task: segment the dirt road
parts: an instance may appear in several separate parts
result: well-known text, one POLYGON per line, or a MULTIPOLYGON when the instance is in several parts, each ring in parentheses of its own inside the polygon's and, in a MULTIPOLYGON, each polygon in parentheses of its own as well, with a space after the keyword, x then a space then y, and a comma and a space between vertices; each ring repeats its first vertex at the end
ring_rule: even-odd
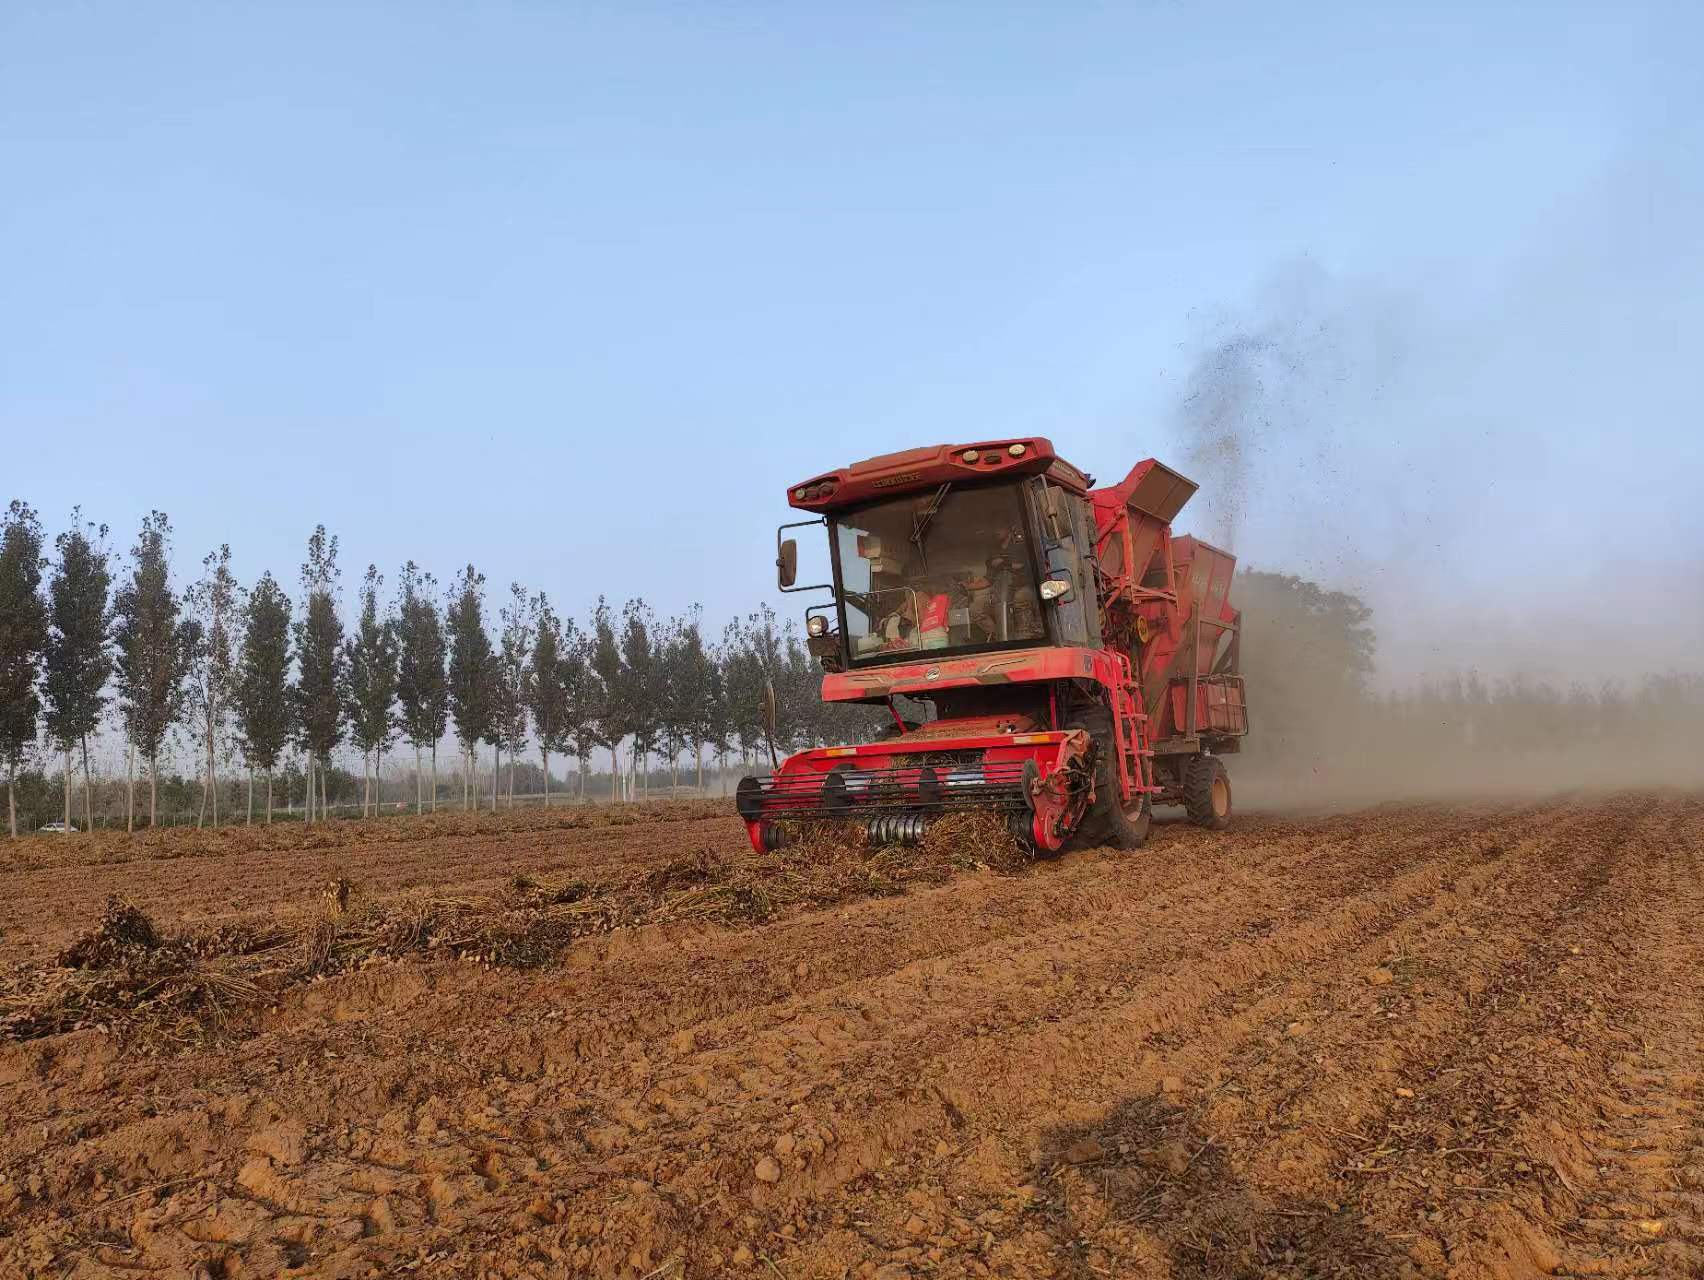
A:
MULTIPOLYGON (((183 1050, 86 1030, 0 1045, 0 1275, 842 1276, 1689 1275, 1704 1267, 1704 796, 1670 791, 1463 808, 1393 806, 1317 819, 1248 818, 1224 835, 1164 825, 1140 855, 1084 852, 1018 875, 966 872, 937 887, 792 911, 755 926, 654 925, 576 941, 559 965, 521 970, 452 962, 387 961, 288 990, 252 1024, 183 1050)), ((625 826, 375 824, 323 831, 323 847, 149 844, 124 862, 106 845, 68 867, 32 845, 36 869, 5 872, 0 963, 37 963, 90 923, 115 880, 161 924, 306 911, 328 873, 383 895, 419 885, 502 881, 523 870, 567 874, 740 844, 737 824, 688 807, 625 826)))

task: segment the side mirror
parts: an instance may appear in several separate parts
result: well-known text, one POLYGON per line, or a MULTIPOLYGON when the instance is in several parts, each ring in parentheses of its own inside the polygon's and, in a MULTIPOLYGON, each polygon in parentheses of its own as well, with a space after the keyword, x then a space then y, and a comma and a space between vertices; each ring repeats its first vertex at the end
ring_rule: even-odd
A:
POLYGON ((1059 576, 1045 579, 1040 584, 1040 595, 1043 601, 1051 603, 1069 599, 1073 586, 1069 577, 1059 576))
POLYGON ((795 539, 787 539, 779 544, 777 562, 779 588, 784 590, 793 586, 796 580, 797 562, 797 544, 795 539))

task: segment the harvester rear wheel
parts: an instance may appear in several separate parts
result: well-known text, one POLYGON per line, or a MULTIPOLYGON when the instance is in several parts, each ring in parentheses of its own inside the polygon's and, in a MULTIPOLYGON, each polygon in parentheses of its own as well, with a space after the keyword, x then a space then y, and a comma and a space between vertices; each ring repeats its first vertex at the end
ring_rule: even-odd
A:
POLYGON ((1222 762, 1214 756, 1201 755, 1193 758, 1186 767, 1182 790, 1185 809, 1191 822, 1206 829, 1220 830, 1228 827, 1232 814, 1232 796, 1230 780, 1222 762))
POLYGON ((1147 794, 1139 794, 1128 807, 1121 801, 1110 715, 1085 715, 1067 724, 1066 729, 1080 728, 1089 732, 1096 744, 1095 795, 1070 843, 1073 848, 1108 846, 1122 850, 1138 850, 1145 844, 1153 818, 1147 794))

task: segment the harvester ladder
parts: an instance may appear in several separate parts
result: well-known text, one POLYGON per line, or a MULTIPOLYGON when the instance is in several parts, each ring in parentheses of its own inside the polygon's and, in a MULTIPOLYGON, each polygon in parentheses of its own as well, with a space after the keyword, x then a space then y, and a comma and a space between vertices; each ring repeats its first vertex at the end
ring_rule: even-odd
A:
POLYGON ((1114 656, 1118 679, 1112 692, 1115 725, 1114 730, 1119 749, 1119 771, 1122 785, 1127 784, 1133 791, 1150 789, 1152 769, 1150 762, 1154 753, 1149 743, 1146 714, 1135 697, 1135 687, 1129 658, 1115 651, 1114 656))

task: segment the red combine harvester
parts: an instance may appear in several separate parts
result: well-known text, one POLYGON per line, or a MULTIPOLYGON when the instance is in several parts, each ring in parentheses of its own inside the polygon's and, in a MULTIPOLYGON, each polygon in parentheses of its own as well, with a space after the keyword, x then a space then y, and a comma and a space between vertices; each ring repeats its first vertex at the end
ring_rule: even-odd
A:
POLYGON ((1020 843, 1043 852, 1083 843, 1136 849, 1146 839, 1154 803, 1181 804, 1198 825, 1223 828, 1231 814, 1231 788, 1222 757, 1235 752, 1248 728, 1239 660, 1239 613, 1228 603, 1235 558, 1193 537, 1172 535, 1170 523, 1198 486, 1151 458, 1136 465, 1122 482, 1105 488, 1058 456, 1045 438, 921 448, 871 459, 811 479, 789 490, 789 504, 818 518, 783 525, 777 536, 781 590, 828 590, 833 599, 806 610, 807 644, 825 670, 824 700, 887 705, 895 723, 874 743, 803 750, 780 763, 772 775, 742 779, 735 801, 757 851, 781 847, 790 821, 859 820, 873 843, 915 842, 936 815, 967 810, 999 811, 1020 843), (833 583, 796 587, 797 543, 782 534, 807 525, 827 525, 833 583))

